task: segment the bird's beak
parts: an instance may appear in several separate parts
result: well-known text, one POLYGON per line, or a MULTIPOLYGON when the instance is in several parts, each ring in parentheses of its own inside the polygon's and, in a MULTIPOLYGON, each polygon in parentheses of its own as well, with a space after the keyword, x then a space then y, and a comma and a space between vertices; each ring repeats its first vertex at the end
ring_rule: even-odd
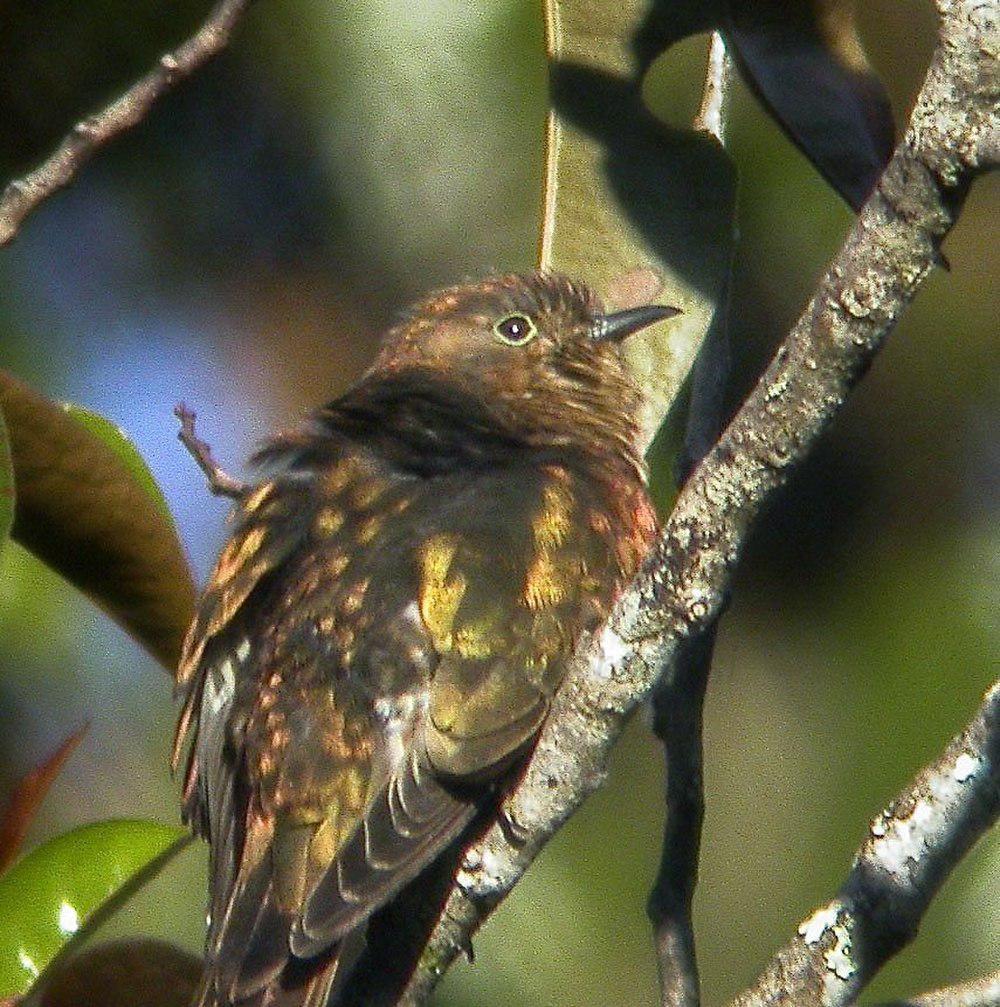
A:
POLYGON ((657 305, 648 305, 602 315, 595 319, 591 332, 592 338, 599 341, 609 341, 620 342, 629 336, 655 323, 675 316, 681 313, 680 309, 671 306, 657 305))

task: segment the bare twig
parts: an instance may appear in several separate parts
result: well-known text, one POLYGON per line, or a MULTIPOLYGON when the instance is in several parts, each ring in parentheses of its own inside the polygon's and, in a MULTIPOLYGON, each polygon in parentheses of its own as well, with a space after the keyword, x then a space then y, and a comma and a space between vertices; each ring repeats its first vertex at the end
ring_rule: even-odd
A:
POLYGON ((666 816, 660 866, 646 909, 653 927, 660 986, 662 1007, 698 1007, 700 994, 691 909, 697 878, 704 805, 702 762, 702 730, 703 708, 716 632, 713 626, 709 631, 688 641, 677 659, 675 675, 663 677, 652 696, 654 731, 664 745, 666 760, 666 816))
POLYGON ((81 169, 95 153, 116 137, 143 122, 155 101, 221 51, 228 42, 234 27, 252 0, 220 0, 197 32, 174 51, 163 56, 152 70, 103 110, 79 122, 64 139, 56 151, 41 165, 23 178, 10 182, 0 197, 0 247, 12 241, 26 217, 51 195, 70 184, 81 169))
POLYGON ((722 35, 718 32, 713 32, 709 44, 706 75, 701 105, 692 123, 694 129, 711 134, 720 144, 724 142, 725 126, 726 125, 724 112, 729 90, 731 71, 731 64, 722 35))
POLYGON ((904 1000, 880 1005, 880 1007, 1000 1007, 1000 970, 981 978, 919 995, 904 1000))
POLYGON ((196 413, 187 409, 183 402, 174 407, 174 414, 180 422, 181 426, 178 432, 178 438, 194 459, 207 478, 210 491, 214 494, 239 499, 249 491, 247 485, 226 473, 215 460, 208 444, 196 436, 195 429, 196 413))
POLYGON ((941 757, 918 774, 912 783, 871 823, 869 836, 857 853, 850 874, 837 896, 805 919, 791 943, 781 949, 753 986, 734 1000, 733 1007, 764 1007, 770 1005, 833 1007, 850 1004, 887 959, 912 940, 929 903, 954 866, 1000 815, 1000 680, 986 695, 981 707, 967 729, 952 740, 941 757))
MULTIPOLYGON (((700 995, 691 910, 698 870, 704 803, 702 764, 703 705, 710 673, 717 621, 702 633, 686 640, 677 655, 672 674, 661 675, 652 695, 653 731, 664 745, 666 781, 666 814, 660 864, 646 907, 653 931, 662 1007, 698 1007, 700 995)), ((687 426, 678 466, 678 477, 682 484, 718 439, 723 424, 724 392, 729 370, 728 317, 728 283, 695 365, 687 426)))
MULTIPOLYGON (((938 0, 941 36, 906 135, 805 312, 722 437, 688 481, 657 545, 640 575, 620 599, 602 632, 580 647, 519 788, 509 798, 505 810, 525 840, 513 845, 501 828, 493 828, 469 854, 437 928, 401 1002, 422 1004, 470 936, 517 882, 547 840, 603 781, 610 752, 630 712, 647 696, 665 669, 673 669, 683 640, 705 631, 721 610, 751 522, 786 481, 793 467, 812 451, 883 344, 884 339, 938 259, 938 245, 955 221, 972 178, 996 164, 1000 154, 996 120, 997 80, 990 9, 977 0, 938 0)), ((938 851, 936 863, 959 860, 971 841, 951 833, 952 847, 938 851)))

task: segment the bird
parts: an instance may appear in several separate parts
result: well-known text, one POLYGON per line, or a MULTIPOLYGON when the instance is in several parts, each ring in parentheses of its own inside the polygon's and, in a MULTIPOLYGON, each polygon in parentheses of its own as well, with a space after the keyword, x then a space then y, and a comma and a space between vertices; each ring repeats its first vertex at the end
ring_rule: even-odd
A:
POLYGON ((234 503, 230 535, 202 592, 176 674, 180 705, 173 755, 175 771, 185 758, 182 818, 210 844, 208 916, 204 972, 195 1002, 201 1007, 330 1007, 348 986, 370 920, 481 819, 498 819, 500 800, 528 759, 578 642, 599 628, 658 533, 636 436, 641 395, 623 360, 623 339, 679 311, 656 303, 609 312, 587 284, 553 273, 506 274, 440 290, 418 303, 389 329, 373 365, 350 390, 262 446, 252 459, 255 478, 234 503))

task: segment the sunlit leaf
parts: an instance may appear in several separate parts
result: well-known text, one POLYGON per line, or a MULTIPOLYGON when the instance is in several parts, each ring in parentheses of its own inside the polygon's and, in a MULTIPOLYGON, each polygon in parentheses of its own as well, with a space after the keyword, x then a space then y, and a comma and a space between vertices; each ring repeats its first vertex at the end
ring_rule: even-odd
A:
POLYGON ((64 961, 54 963, 46 974, 38 1000, 40 1007, 81 1007, 86 1004, 104 1007, 188 1007, 200 976, 201 963, 198 958, 169 943, 149 938, 134 938, 109 942, 90 947, 64 961))
POLYGON ((652 266, 664 276, 664 288, 656 300, 681 308, 684 314, 655 326, 625 343, 629 362, 647 396, 642 441, 647 447, 675 402, 690 371, 725 289, 731 258, 736 179, 728 157, 713 137, 687 129, 668 128, 645 107, 641 92, 642 65, 636 54, 651 4, 646 0, 610 4, 599 0, 547 0, 547 42, 550 59, 553 109, 549 121, 545 201, 540 248, 540 265, 587 278, 598 290, 609 291, 618 276, 640 266, 652 266))
POLYGON ((53 781, 90 726, 86 724, 66 738, 54 752, 33 770, 23 777, 14 789, 0 819, 0 875, 11 864, 17 855, 28 829, 53 781))
POLYGON ((84 826, 44 843, 16 863, 0 880, 0 996, 23 993, 45 969, 61 948, 97 916, 103 920, 108 902, 124 890, 130 891, 166 863, 190 839, 184 830, 150 821, 112 820, 84 826))
POLYGON ((869 64, 855 25, 853 0, 732 0, 732 21, 727 37, 744 75, 779 124, 829 182, 854 209, 859 208, 873 188, 894 150, 894 122, 885 89, 869 64))
POLYGON ((0 403, 6 416, 18 496, 11 536, 90 596, 168 668, 173 671, 193 609, 194 589, 191 571, 162 497, 130 443, 108 422, 54 404, 8 374, 0 370, 0 403))
POLYGON ((14 478, 7 431, 2 409, 0 409, 0 550, 8 538, 13 521, 15 502, 15 495, 14 478))

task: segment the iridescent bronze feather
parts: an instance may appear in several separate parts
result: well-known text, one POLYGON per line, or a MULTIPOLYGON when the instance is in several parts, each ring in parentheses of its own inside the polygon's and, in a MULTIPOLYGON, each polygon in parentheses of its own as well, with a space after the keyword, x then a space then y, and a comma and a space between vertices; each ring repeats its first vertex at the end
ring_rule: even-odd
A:
POLYGON ((275 439, 256 458, 268 474, 235 508, 233 532, 211 576, 186 642, 178 679, 183 698, 174 762, 188 743, 184 817, 211 843, 210 920, 200 1005, 315 1007, 334 1003, 363 944, 366 920, 460 836, 476 815, 494 813, 499 790, 531 749, 580 635, 595 629, 640 562, 656 528, 633 443, 638 394, 622 366, 617 339, 671 312, 653 308, 606 316, 588 289, 558 276, 503 277, 433 295, 389 334, 376 364, 354 389, 316 414, 307 426, 275 439))

